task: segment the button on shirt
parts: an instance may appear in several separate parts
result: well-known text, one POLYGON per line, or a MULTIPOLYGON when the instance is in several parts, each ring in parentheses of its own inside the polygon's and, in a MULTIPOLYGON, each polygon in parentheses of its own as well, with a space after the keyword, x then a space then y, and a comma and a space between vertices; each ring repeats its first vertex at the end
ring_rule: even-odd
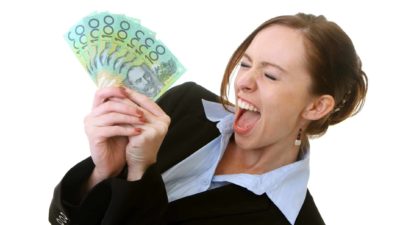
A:
POLYGON ((216 122, 221 135, 216 138, 191 155, 162 174, 168 197, 169 202, 170 202, 231 183, 243 187, 257 195, 261 195, 265 193, 284 215, 292 225, 294 224, 305 199, 307 191, 307 185, 309 177, 309 152, 307 148, 299 160, 293 163, 262 174, 237 174, 215 175, 216 168, 226 148, 233 131, 234 114, 225 110, 221 104, 203 100, 203 105, 206 116, 211 121, 216 122))

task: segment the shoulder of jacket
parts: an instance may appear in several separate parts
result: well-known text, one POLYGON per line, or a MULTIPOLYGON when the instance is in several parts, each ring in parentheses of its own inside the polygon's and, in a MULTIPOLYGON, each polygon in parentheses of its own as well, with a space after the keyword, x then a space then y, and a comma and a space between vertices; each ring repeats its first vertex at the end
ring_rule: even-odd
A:
POLYGON ((210 101, 219 102, 219 97, 215 94, 194 82, 187 82, 176 86, 172 88, 162 95, 157 101, 161 108, 170 116, 177 112, 186 113, 184 112, 198 111, 202 106, 202 99, 210 101))

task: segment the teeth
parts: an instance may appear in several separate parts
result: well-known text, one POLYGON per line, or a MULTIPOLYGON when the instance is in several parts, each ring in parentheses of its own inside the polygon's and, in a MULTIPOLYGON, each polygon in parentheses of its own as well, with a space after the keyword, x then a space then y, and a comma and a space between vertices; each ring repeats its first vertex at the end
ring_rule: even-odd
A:
POLYGON ((259 112, 258 111, 255 106, 252 105, 246 102, 245 102, 240 99, 238 99, 238 106, 243 109, 255 112, 259 112))

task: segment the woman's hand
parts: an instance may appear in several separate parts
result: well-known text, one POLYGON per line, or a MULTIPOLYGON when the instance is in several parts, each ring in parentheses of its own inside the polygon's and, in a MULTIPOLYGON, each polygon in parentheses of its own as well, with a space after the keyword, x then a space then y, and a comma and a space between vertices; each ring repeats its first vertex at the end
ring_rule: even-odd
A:
POLYGON ((107 178, 118 175, 122 170, 126 163, 126 147, 128 143, 128 137, 140 134, 140 131, 136 126, 144 124, 143 113, 137 106, 130 104, 126 104, 118 99, 127 99, 127 92, 122 88, 104 88, 97 91, 95 96, 92 110, 90 114, 85 117, 85 131, 89 141, 91 156, 95 166, 89 181, 87 189, 91 189, 97 183, 107 178))
POLYGON ((129 136, 129 142, 126 148, 126 160, 128 167, 128 175, 127 179, 132 181, 140 179, 148 167, 152 164, 156 162, 158 150, 168 130, 170 123, 170 118, 154 101, 143 95, 129 89, 125 89, 125 90, 131 101, 126 103, 129 104, 133 107, 135 106, 143 112, 143 124, 135 126, 136 130, 139 134, 134 134, 129 136))

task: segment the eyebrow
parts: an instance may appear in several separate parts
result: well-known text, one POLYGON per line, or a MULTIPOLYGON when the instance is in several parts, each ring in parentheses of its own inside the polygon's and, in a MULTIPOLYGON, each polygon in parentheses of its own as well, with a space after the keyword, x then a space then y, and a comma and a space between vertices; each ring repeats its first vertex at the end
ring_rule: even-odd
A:
MULTIPOLYGON (((278 65, 270 62, 262 61, 261 64, 264 67, 268 66, 272 66, 282 71, 283 72, 287 73, 287 71, 285 69, 278 65)), ((243 57, 246 57, 251 63, 252 61, 251 59, 250 56, 245 53, 244 52, 243 57)))

